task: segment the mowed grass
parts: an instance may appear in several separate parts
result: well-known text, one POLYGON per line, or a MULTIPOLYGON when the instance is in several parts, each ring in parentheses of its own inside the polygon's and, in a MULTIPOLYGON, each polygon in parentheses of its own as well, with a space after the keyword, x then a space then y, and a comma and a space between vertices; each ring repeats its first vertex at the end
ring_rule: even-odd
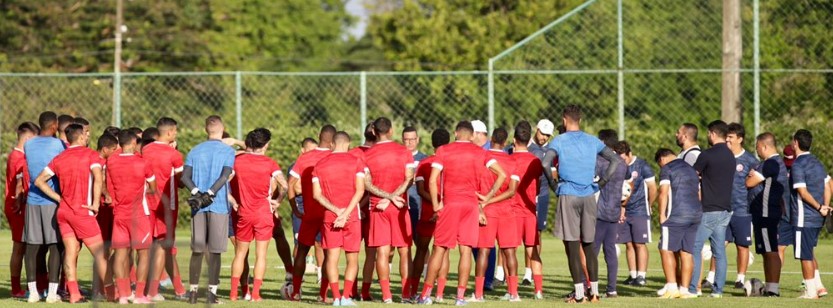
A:
MULTIPOLYGON (((802 290, 799 262, 793 259, 791 250, 787 254, 787 261, 784 267, 781 284, 782 298, 746 298, 741 290, 727 288, 723 299, 700 298, 687 300, 657 300, 655 291, 663 286, 665 281, 660 266, 655 243, 649 245, 650 257, 648 285, 643 288, 619 285, 619 297, 614 299, 604 299, 596 306, 605 307, 712 307, 718 306, 751 307, 833 307, 833 295, 814 302, 796 299, 802 290)), ((520 286, 522 303, 509 303, 498 301, 505 292, 505 286, 486 294, 488 302, 469 305, 476 307, 550 307, 563 304, 562 297, 573 289, 562 243, 550 235, 543 235, 543 254, 545 278, 544 289, 545 301, 532 300, 532 286, 520 286)), ((224 301, 225 306, 236 307, 260 306, 267 307, 319 307, 324 305, 314 302, 318 289, 315 273, 306 275, 302 303, 281 300, 280 289, 284 282, 285 271, 274 249, 274 244, 270 244, 268 267, 262 293, 265 301, 255 304, 243 301, 234 302, 224 301)), ((24 302, 9 298, 9 272, 7 263, 11 250, 10 232, 0 230, 0 242, 5 243, 0 250, 0 269, 0 307, 32 306, 24 302)), ((826 286, 833 287, 833 266, 827 262, 833 254, 833 239, 820 240, 816 253, 821 262, 822 278, 826 286)), ((190 254, 188 246, 189 236, 187 229, 178 232, 179 262, 186 278, 190 254)), ((89 289, 91 277, 91 258, 88 252, 82 251, 79 261, 79 274, 82 288, 89 289)), ((457 276, 456 265, 459 256, 455 251, 452 255, 452 267, 447 288, 445 303, 434 305, 446 306, 455 304, 450 300, 456 291, 457 276)), ((230 268, 233 255, 230 251, 223 255, 223 266, 221 277, 220 295, 227 299, 229 286, 230 268)), ((747 278, 763 278, 761 257, 757 257, 747 273, 747 278)), ((734 245, 728 248, 729 262, 729 281, 734 281, 736 271, 734 245)), ((394 299, 398 303, 400 289, 398 272, 395 268, 392 274, 394 299)), ((623 253, 620 259, 618 276, 620 281, 627 277, 627 267, 623 253)), ((606 272, 603 257, 600 257, 600 289, 604 291, 606 272)), ((186 302, 169 301, 156 305, 162 307, 188 307, 186 302)), ((372 291, 376 300, 381 297, 378 284, 374 284, 372 291)), ((361 307, 383 307, 381 303, 360 303, 361 307)), ((204 268, 200 292, 204 292, 207 281, 204 268)), ((164 290, 165 297, 172 297, 173 290, 164 290)), ((102 306, 116 306, 108 303, 93 303, 102 306)), ((469 294, 473 287, 473 277, 469 285, 469 294)), ((522 256, 520 252, 518 256, 522 263, 522 256)), ((203 296, 200 304, 204 304, 203 296)))

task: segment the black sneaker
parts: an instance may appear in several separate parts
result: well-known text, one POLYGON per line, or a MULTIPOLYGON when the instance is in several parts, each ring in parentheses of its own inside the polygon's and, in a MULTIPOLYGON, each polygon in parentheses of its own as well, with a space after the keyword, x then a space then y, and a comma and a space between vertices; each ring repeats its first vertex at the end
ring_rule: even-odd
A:
POLYGON ((744 287, 744 282, 740 281, 736 281, 734 285, 734 288, 737 289, 743 289, 744 287))
POLYGON ((524 278, 522 282, 521 281, 521 285, 526 286, 532 285, 532 281, 525 278, 524 278))
POLYGON ((644 287, 646 284, 647 283, 645 277, 639 276, 633 281, 632 285, 637 286, 644 287))
POLYGON ((211 292, 208 292, 207 299, 207 304, 210 305, 217 305, 222 304, 221 300, 220 302, 217 295, 211 292))
POLYGON ((769 292, 771 291, 766 291, 763 296, 766 297, 780 297, 780 295, 779 293, 769 292))
POLYGON ((198 302, 198 292, 194 291, 190 291, 188 295, 188 303, 191 304, 197 304, 198 302))
POLYGON ((712 283, 707 280, 704 279, 701 283, 701 289, 712 289, 713 287, 712 283))
POLYGON ((563 297, 566 299, 575 298, 576 293, 574 292, 576 291, 572 291, 563 297))
POLYGON ((628 276, 628 278, 622 283, 625 285, 632 285, 632 284, 636 279, 632 277, 628 276))

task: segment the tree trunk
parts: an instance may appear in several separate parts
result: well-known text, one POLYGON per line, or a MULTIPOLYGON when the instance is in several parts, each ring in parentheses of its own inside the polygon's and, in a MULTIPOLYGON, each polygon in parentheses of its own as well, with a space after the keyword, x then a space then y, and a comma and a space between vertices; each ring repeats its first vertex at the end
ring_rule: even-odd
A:
POLYGON ((741 80, 741 73, 740 73, 742 54, 741 10, 741 0, 723 0, 723 19, 722 82, 722 120, 729 122, 733 122, 742 123, 741 80))

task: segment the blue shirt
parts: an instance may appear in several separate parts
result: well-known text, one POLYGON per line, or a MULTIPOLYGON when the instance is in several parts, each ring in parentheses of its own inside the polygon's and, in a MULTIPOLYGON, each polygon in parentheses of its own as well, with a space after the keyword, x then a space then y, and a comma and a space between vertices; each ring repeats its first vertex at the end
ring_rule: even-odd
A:
POLYGON ((695 223, 700 223, 703 211, 701 203, 699 199, 699 177, 695 169, 682 159, 675 159, 660 169, 660 186, 667 185, 671 185, 668 194, 669 201, 666 209, 667 219, 662 226, 686 226, 695 223))
POLYGON ((555 150, 559 159, 558 171, 559 177, 559 184, 557 190, 557 195, 569 195, 582 197, 592 195, 598 190, 593 181, 594 177, 596 161, 596 157, 606 146, 597 138, 582 131, 569 131, 557 136, 548 146, 548 148, 555 150))
MULTIPOLYGON (((214 183, 220 176, 224 167, 234 168, 235 152, 231 147, 226 145, 219 140, 209 140, 199 144, 190 151, 187 156, 184 165, 192 167, 192 180, 196 186, 200 191, 205 192, 209 190, 214 183)), ((209 213, 225 214, 229 214, 229 204, 227 196, 228 192, 228 182, 220 190, 215 192, 214 202, 209 206, 199 210, 197 213, 211 212, 209 213)), ((192 215, 196 213, 192 211, 192 215)))
POLYGON ((750 216, 749 204, 751 200, 752 195, 745 185, 746 180, 749 173, 752 170, 761 162, 747 151, 744 151, 740 154, 735 156, 736 162, 735 177, 734 175, 732 194, 732 206, 733 216, 740 217, 746 217, 750 216))
POLYGON ((793 163, 790 174, 792 201, 791 207, 792 223, 795 226, 805 228, 821 228, 824 220, 819 211, 808 204, 806 204, 798 194, 798 188, 806 188, 816 202, 823 203, 824 187, 829 178, 825 168, 816 157, 808 152, 797 155, 793 163))
MULTIPOLYGON (((528 152, 534 155, 543 162, 544 157, 546 153, 546 149, 534 142, 528 146, 528 152)), ((549 196, 550 190, 546 177, 543 172, 539 178, 539 191, 538 196, 549 196)), ((544 172, 553 172, 550 170, 544 170, 544 172)))
POLYGON ((651 209, 648 205, 648 183, 655 182, 655 175, 650 165, 644 160, 635 156, 633 160, 628 166, 629 179, 633 184, 631 195, 626 206, 626 216, 631 217, 650 217, 651 213, 651 209))
MULTIPOLYGON (((52 159, 65 150, 65 145, 60 139, 53 137, 38 136, 31 139, 24 144, 24 149, 27 166, 30 178, 29 189, 27 197, 27 205, 40 206, 56 205, 57 203, 42 192, 39 188, 34 185, 34 182, 43 170, 52 160, 52 159)), ((60 194, 57 177, 52 177, 46 183, 55 191, 60 194)))
MULTIPOLYGON (((760 219, 766 219, 776 221, 783 219, 782 216, 786 216, 785 223, 789 224, 789 215, 782 215, 782 206, 789 206, 789 194, 785 192, 789 184, 786 167, 782 158, 776 154, 767 159, 756 167, 752 175, 764 181, 754 188, 755 193, 749 209, 753 218, 760 219)), ((788 210, 783 212, 789 213, 788 210)))
MULTIPOLYGON (((411 185, 407 191, 408 196, 409 208, 413 210, 419 209, 421 205, 421 198, 418 193, 416 185, 411 185)), ((418 165, 420 161, 424 160, 428 156, 421 152, 417 151, 413 156, 414 161, 414 165, 418 165)))
MULTIPOLYGON (((607 184, 603 187, 599 189, 599 197, 597 201, 597 219, 602 221, 611 222, 618 222, 619 220, 622 207, 622 191, 627 175, 628 169, 624 160, 617 156, 620 163, 607 184)), ((595 171, 597 176, 601 176, 605 174, 610 162, 600 156, 597 156, 596 169, 595 171)))

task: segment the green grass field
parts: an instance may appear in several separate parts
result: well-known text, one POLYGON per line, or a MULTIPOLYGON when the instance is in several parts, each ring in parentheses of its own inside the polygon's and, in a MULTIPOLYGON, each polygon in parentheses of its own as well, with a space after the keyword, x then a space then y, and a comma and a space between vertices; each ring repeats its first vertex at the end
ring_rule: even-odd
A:
MULTIPOLYGON (((602 300, 598 306, 635 307, 693 307, 727 305, 738 307, 772 307, 776 306, 793 307, 833 307, 833 295, 814 302, 796 299, 802 289, 799 263, 792 259, 792 253, 788 251, 788 259, 783 270, 781 286, 782 298, 746 298, 741 290, 728 288, 723 299, 702 298, 687 300, 661 300, 656 298, 655 291, 663 286, 664 281, 654 243, 649 246, 651 255, 647 286, 642 288, 619 285, 619 298, 602 300)), ((561 298, 571 290, 572 286, 562 243, 548 234, 543 239, 543 255, 545 276, 544 301, 531 300, 532 286, 520 286, 523 302, 510 304, 497 299, 505 293, 504 287, 486 295, 488 302, 469 305, 476 307, 503 307, 507 306, 540 307, 550 307, 563 304, 561 298)), ((268 268, 262 292, 265 301, 255 304, 243 301, 232 303, 224 301, 226 306, 234 307, 255 306, 284 307, 306 307, 323 306, 311 301, 316 298, 317 288, 315 274, 308 274, 305 279, 303 303, 292 303, 280 299, 279 289, 282 284, 285 272, 276 254, 273 250, 269 255, 268 268)), ((9 298, 9 273, 7 260, 11 251, 10 232, 0 230, 0 242, 7 243, 0 251, 3 269, 0 274, 0 307, 13 307, 29 305, 24 302, 9 298)), ((79 274, 82 288, 90 288, 91 265, 89 253, 83 250, 79 262, 79 274)), ((229 285, 230 264, 232 259, 232 252, 223 254, 220 295, 227 298, 229 285)), ((187 270, 189 255, 187 229, 179 233, 180 253, 178 257, 180 266, 187 270)), ((820 240, 816 253, 823 263, 833 255, 833 239, 820 240)), ((763 278, 761 258, 757 258, 747 273, 747 278, 763 278)), ((822 280, 827 287, 833 287, 833 266, 822 265, 822 280)), ((446 299, 450 298, 456 289, 456 267, 453 265, 446 291, 446 299)), ((729 260, 729 280, 734 280, 736 272, 734 246, 728 248, 729 260)), ((622 280, 628 275, 623 253, 620 262, 618 277, 622 280)), ((600 289, 604 289, 606 273, 604 262, 600 257, 600 289)), ((397 273, 392 273, 394 299, 398 301, 399 286, 397 273)), ((190 306, 183 302, 168 301, 158 305, 162 307, 181 307, 190 306)), ((377 283, 373 287, 374 298, 381 298, 379 288, 377 283)), ((378 303, 357 303, 364 307, 379 307, 383 305, 378 303)), ((172 297, 172 290, 164 290, 165 297, 172 297)), ((452 252, 452 263, 456 263, 458 256, 452 252)), ((446 300, 444 304, 435 305, 453 305, 453 301, 446 300)), ((94 303, 105 307, 112 304, 94 303)), ((470 293, 473 286, 473 278, 469 286, 470 293)), ((202 285, 208 280, 203 276, 202 285)))

